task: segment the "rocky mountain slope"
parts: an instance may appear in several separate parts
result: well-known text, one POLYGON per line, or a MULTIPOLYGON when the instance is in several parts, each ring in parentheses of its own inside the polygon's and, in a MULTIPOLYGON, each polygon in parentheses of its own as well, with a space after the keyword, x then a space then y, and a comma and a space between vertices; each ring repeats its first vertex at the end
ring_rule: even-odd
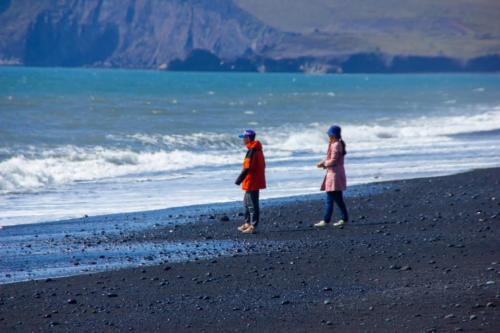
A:
POLYGON ((0 19, 4 24, 0 31, 0 53, 5 62, 17 62, 28 65, 71 66, 90 65, 149 68, 164 65, 176 58, 184 59, 194 48, 206 50, 222 58, 235 58, 246 53, 258 52, 280 39, 282 33, 263 24, 228 0, 97 0, 93 1, 75 0, 54 1, 50 0, 31 1, 27 0, 2 1, 2 11, 0 19))
POLYGON ((374 1, 357 0, 236 0, 239 6, 268 24, 280 30, 314 36, 318 39, 323 39, 322 43, 317 43, 319 49, 334 38, 354 39, 358 47, 364 52, 371 52, 376 48, 388 54, 428 56, 450 56, 465 59, 500 52, 500 1, 488 0, 381 0, 374 1))
MULTIPOLYGON (((261 1, 225 0, 0 0, 0 64, 38 66, 83 66, 193 70, 288 71, 321 72, 375 72, 500 70, 500 34, 484 10, 463 21, 463 27, 452 30, 454 16, 445 12, 428 16, 436 36, 421 27, 426 25, 410 15, 398 12, 391 21, 378 10, 369 15, 366 10, 358 13, 343 1, 314 0, 310 2, 277 0, 261 1), (467 32, 461 38, 474 43, 462 43, 463 54, 459 53, 455 33, 461 29, 467 32), (323 11, 318 18, 310 14, 310 10, 323 11), (303 21, 295 18, 303 8, 303 21), (483 24, 479 24, 478 17, 485 17, 483 24), (434 25, 442 17, 442 26, 434 25), (345 15, 337 14, 342 7, 345 15), (421 38, 427 34, 429 40, 421 38)), ((477 4, 494 12, 499 6, 485 6, 486 0, 481 0, 477 4)), ((391 0, 376 2, 382 7, 389 7, 391 0)), ((423 8, 433 9, 427 0, 428 7, 423 8)))

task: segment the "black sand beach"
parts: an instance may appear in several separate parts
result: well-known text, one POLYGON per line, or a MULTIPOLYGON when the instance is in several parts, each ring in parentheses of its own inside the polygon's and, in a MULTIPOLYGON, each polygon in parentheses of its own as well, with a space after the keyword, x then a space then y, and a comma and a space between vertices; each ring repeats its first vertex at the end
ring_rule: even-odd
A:
POLYGON ((0 285, 0 332, 341 332, 500 332, 500 168, 494 168, 441 177, 382 183, 383 190, 346 199, 353 221, 342 229, 315 230, 310 226, 322 217, 322 202, 316 198, 264 206, 260 229, 256 235, 243 235, 235 231, 242 218, 234 208, 213 216, 206 215, 195 217, 196 222, 172 226, 158 226, 111 236, 99 242, 109 242, 110 247, 121 242, 222 241, 242 242, 244 249, 238 248, 224 256, 180 262, 165 262, 158 265, 68 277, 6 284, 0 285))

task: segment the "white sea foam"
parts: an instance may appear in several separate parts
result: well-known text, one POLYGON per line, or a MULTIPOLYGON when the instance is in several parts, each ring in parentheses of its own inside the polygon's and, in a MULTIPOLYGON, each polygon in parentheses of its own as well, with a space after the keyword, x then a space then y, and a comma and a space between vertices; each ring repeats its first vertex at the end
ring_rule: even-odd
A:
POLYGON ((207 132, 194 132, 196 133, 184 134, 169 134, 171 135, 137 133, 124 136, 109 136, 110 139, 118 141, 124 140, 125 141, 135 141, 145 145, 152 145, 171 150, 177 149, 200 150, 204 150, 208 149, 213 150, 220 150, 230 148, 234 149, 241 145, 241 140, 236 135, 207 132))
POLYGON ((500 110, 498 97, 493 93, 499 82, 497 77, 477 75, 404 75, 388 76, 370 75, 324 76, 320 78, 282 74, 263 76, 236 74, 228 76, 210 75, 214 80, 181 73, 164 75, 130 72, 125 73, 85 71, 43 70, 43 76, 24 68, 6 69, 11 88, 1 100, 0 125, 0 225, 15 224, 68 217, 226 201, 240 200, 241 190, 234 185, 245 151, 238 134, 247 127, 255 129, 264 146, 269 188, 261 194, 264 198, 316 192, 324 173, 313 166, 324 156, 327 145, 326 131, 331 122, 341 124, 348 151, 346 162, 349 184, 443 174, 481 167, 500 165, 500 110), (148 81, 154 89, 140 83, 142 79, 148 81), (103 82, 95 87, 96 75, 103 82), (254 111, 254 115, 246 115, 244 111, 254 111))
MULTIPOLYGON (((199 133, 164 135, 157 134, 134 133, 127 135, 108 135, 109 140, 144 145, 144 148, 114 148, 98 146, 85 148, 68 145, 54 148, 30 148, 14 154, 8 149, 0 152, 8 157, 0 162, 0 194, 31 192, 50 189, 79 182, 110 181, 126 176, 135 179, 151 179, 157 176, 166 179, 174 173, 205 170, 214 167, 219 168, 240 163, 244 149, 240 140, 235 133, 199 133), (159 173, 150 177, 147 173, 159 173)), ((465 154, 473 155, 473 151, 480 151, 487 159, 478 162, 474 165, 489 165, 493 159, 488 152, 498 152, 498 144, 469 147, 457 144, 450 135, 469 132, 496 130, 500 123, 500 108, 470 116, 424 117, 404 121, 400 120, 386 124, 342 124, 344 137, 348 145, 349 157, 354 164, 359 160, 369 163, 379 162, 387 166, 404 166, 405 160, 415 160, 415 156, 426 154, 430 156, 465 154)), ((274 163, 285 169, 302 168, 323 155, 326 148, 327 139, 325 133, 327 125, 314 123, 301 127, 285 125, 273 128, 262 128, 258 135, 264 144, 266 155, 271 171, 274 163)))
POLYGON ((91 181, 128 175, 152 172, 169 172, 188 169, 197 167, 216 166, 239 162, 239 158, 230 155, 220 154, 200 153, 180 150, 148 152, 135 152, 130 150, 107 149, 102 147, 88 148, 81 148, 73 146, 67 146, 56 149, 43 151, 38 157, 29 157, 21 155, 17 155, 6 160, 0 162, 0 193, 17 193, 83 181, 91 181))
MULTIPOLYGON (((342 124, 343 138, 355 149, 376 149, 383 146, 401 146, 412 149, 420 145, 427 144, 431 145, 449 140, 448 136, 463 133, 494 130, 500 128, 500 107, 480 114, 468 116, 464 115, 458 116, 424 117, 408 120, 402 120, 387 124, 371 124, 361 125, 342 124)), ((272 135, 265 136, 269 148, 293 151, 300 151, 323 152, 327 139, 325 134, 328 125, 314 123, 304 129, 299 129, 286 126, 272 135)))

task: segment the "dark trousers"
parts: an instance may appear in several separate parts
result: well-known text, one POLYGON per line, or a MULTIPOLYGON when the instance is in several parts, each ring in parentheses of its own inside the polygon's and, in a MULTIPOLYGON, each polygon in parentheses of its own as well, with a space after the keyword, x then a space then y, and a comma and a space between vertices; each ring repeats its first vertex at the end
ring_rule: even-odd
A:
POLYGON ((259 204, 259 190, 254 191, 246 191, 244 197, 243 201, 245 209, 245 223, 249 223, 255 227, 259 224, 259 215, 260 211, 259 204))
POLYGON ((334 209, 334 203, 336 203, 340 209, 341 215, 342 220, 348 222, 348 214, 346 206, 343 197, 343 191, 330 191, 326 193, 325 202, 325 206, 324 221, 328 224, 331 220, 334 209))

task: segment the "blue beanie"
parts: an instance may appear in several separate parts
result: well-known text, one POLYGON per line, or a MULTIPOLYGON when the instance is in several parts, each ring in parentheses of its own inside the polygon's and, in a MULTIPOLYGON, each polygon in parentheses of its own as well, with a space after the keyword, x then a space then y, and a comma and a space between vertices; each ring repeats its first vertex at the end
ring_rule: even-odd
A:
POLYGON ((341 127, 336 125, 333 125, 328 129, 327 134, 330 136, 336 137, 338 139, 342 138, 341 137, 341 127))
POLYGON ((256 135, 256 133, 255 131, 251 129, 248 129, 243 132, 243 133, 239 135, 239 138, 249 138, 254 139, 256 135))

